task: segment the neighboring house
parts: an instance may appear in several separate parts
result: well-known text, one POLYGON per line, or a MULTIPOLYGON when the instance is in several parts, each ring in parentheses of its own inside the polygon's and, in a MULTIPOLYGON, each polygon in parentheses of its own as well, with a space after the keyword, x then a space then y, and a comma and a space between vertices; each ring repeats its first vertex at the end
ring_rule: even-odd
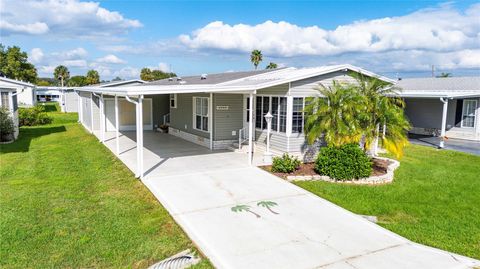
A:
POLYGON ((19 130, 18 109, 18 99, 21 93, 27 91, 33 91, 34 85, 29 83, 15 80, 4 77, 0 77, 0 106, 9 110, 14 123, 15 129, 14 137, 17 138, 19 130))
POLYGON ((48 86, 50 87, 37 86, 35 93, 37 102, 58 102, 60 106, 62 112, 78 112, 78 93, 71 87, 58 87, 48 86))
MULTIPOLYGON (((169 130, 170 134, 212 149, 226 149, 237 143, 243 144, 258 150, 265 148, 267 124, 264 117, 269 111, 273 116, 271 138, 271 148, 274 154, 288 153, 301 156, 306 159, 311 159, 316 153, 320 145, 308 146, 303 131, 304 119, 303 110, 306 97, 315 96, 319 94, 315 88, 320 84, 330 86, 333 80, 341 82, 356 82, 349 74, 354 71, 390 82, 395 82, 352 65, 338 65, 303 69, 289 68, 243 72, 230 72, 218 74, 172 78, 151 82, 136 86, 103 88, 99 87, 89 87, 77 88, 81 95, 80 122, 92 132, 101 131, 102 141, 105 131, 115 131, 117 126, 122 130, 153 130, 157 126, 162 124, 169 115, 169 130)), ((137 141, 139 150, 143 150, 143 132, 137 132, 137 141)))
POLYGON ((445 78, 419 78, 403 79, 397 82, 397 86, 402 89, 400 96, 404 97, 406 104, 406 114, 412 125, 411 133, 418 134, 429 135, 480 141, 480 77, 449 77, 445 78))

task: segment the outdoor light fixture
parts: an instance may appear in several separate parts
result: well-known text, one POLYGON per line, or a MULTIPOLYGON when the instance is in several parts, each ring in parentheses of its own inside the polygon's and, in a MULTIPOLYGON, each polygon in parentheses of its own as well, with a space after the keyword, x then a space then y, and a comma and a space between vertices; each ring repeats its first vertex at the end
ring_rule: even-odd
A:
POLYGON ((264 154, 264 163, 268 165, 272 163, 272 155, 270 151, 270 140, 271 124, 273 116, 272 115, 269 111, 264 117, 267 123, 267 144, 266 151, 264 154))

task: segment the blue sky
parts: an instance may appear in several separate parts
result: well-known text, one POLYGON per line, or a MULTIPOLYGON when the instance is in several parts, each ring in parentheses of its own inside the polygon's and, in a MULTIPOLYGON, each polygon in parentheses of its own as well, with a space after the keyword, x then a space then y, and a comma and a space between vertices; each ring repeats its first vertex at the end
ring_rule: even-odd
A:
POLYGON ((0 20, 1 42, 6 46, 17 45, 29 53, 30 58, 36 65, 41 76, 50 76, 54 67, 59 64, 67 65, 73 74, 85 74, 88 69, 97 69, 104 80, 119 76, 125 79, 137 77, 140 69, 146 67, 173 71, 181 75, 246 70, 253 68, 249 60, 249 51, 255 48, 262 50, 264 57, 261 69, 271 61, 283 66, 301 67, 345 63, 354 64, 393 78, 397 76, 405 77, 430 75, 431 64, 435 65, 438 72, 449 72, 455 75, 480 75, 480 4, 476 1, 443 2, 439 1, 219 1, 138 1, 116 0, 112 1, 48 0, 0 0, 0 20))

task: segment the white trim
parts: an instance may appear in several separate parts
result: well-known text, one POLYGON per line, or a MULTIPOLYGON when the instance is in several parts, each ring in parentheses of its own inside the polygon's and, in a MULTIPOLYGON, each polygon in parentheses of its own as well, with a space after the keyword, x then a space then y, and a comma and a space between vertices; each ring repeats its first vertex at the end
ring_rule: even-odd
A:
POLYGON ((172 108, 177 108, 177 103, 178 101, 177 94, 169 94, 169 107, 172 108), (172 97, 173 95, 174 106, 171 105, 172 97))
POLYGON ((208 102, 208 112, 209 116, 208 123, 208 127, 210 135, 210 150, 213 150, 213 112, 213 93, 210 93, 210 96, 208 102))

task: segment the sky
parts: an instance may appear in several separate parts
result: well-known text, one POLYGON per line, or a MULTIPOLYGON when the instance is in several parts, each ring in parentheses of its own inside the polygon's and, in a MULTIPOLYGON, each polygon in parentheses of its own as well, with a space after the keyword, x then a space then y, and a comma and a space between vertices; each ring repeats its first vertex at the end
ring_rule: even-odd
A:
POLYGON ((124 79, 138 78, 142 67, 176 72, 180 76, 254 69, 248 54, 254 49, 262 50, 263 61, 258 68, 264 68, 270 62, 276 62, 279 66, 306 67, 339 64, 352 64, 391 78, 431 76, 431 69, 434 64, 436 74, 447 72, 455 76, 480 75, 480 1, 461 1, 356 1, 162 1, 146 0, 134 1, 120 0, 98 1, 64 0, 0 0, 0 43, 6 46, 18 46, 29 54, 29 60, 36 65, 40 77, 52 77, 54 68, 61 64, 66 65, 73 75, 84 75, 90 68, 99 71, 102 80, 109 80, 118 76, 124 79))

